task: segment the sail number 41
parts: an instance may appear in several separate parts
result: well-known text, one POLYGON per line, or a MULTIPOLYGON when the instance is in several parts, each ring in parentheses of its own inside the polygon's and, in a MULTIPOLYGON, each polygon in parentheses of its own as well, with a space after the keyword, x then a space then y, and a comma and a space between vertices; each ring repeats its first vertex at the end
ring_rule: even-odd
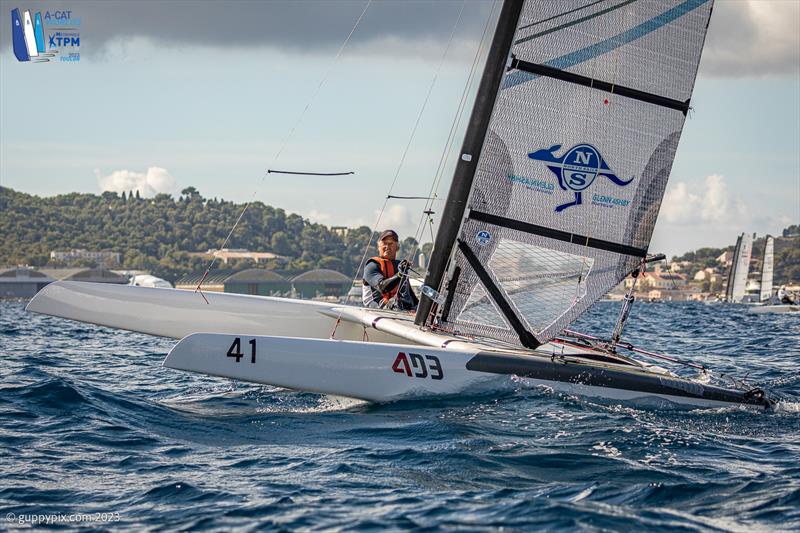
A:
MULTIPOLYGON (((231 357, 235 358, 236 363, 239 363, 241 359, 244 355, 241 351, 241 339, 237 336, 227 352, 227 357, 231 357)), ((250 362, 254 364, 256 361, 256 338, 249 340, 250 348, 250 362)))

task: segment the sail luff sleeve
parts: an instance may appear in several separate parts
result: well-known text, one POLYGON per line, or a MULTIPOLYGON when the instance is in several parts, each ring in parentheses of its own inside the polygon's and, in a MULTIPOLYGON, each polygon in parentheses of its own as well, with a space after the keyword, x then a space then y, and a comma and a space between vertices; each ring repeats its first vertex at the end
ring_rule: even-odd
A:
MULTIPOLYGON (((440 286, 449 262, 462 221, 491 115, 503 75, 506 63, 524 2, 523 0, 505 0, 499 16, 497 26, 487 58, 485 68, 481 79, 458 161, 437 232, 435 243, 424 284, 439 290, 440 286)), ((416 325, 424 325, 430 313, 433 300, 422 294, 415 320, 416 325)))
POLYGON ((528 0, 523 7, 508 69, 494 104, 458 238, 464 249, 453 252, 451 267, 460 268, 459 282, 448 284, 449 314, 439 320, 450 330, 525 345, 519 331, 526 330, 541 344, 554 337, 626 277, 646 257, 691 98, 712 5, 712 0, 624 0, 611 4, 571 0, 548 2, 528 0))

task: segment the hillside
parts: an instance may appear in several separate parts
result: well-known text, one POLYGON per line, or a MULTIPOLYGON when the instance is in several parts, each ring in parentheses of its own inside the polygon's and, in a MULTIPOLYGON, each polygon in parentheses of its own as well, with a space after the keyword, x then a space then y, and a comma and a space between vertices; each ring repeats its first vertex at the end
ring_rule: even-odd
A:
MULTIPOLYGON (((785 228, 780 236, 774 236, 774 283, 777 285, 800 282, 800 229, 796 225, 785 228)), ((684 270, 692 274, 707 267, 720 267, 716 260, 725 251, 733 251, 735 247, 735 242, 729 246, 722 248, 702 248, 672 258, 672 262, 689 262, 690 266, 684 270)), ((765 241, 765 237, 761 236, 754 240, 751 264, 751 271, 761 271, 765 241)))
MULTIPOLYGON (((43 198, 0 187, 0 265, 60 266, 50 261, 50 251, 80 248, 96 251, 113 251, 122 254, 122 268, 147 270, 172 282, 183 274, 204 271, 209 259, 191 254, 219 248, 244 205, 217 199, 206 199, 193 187, 185 188, 177 199, 163 193, 149 199, 106 191, 100 195, 74 193, 43 198)), ((316 268, 328 268, 353 276, 370 235, 370 229, 364 226, 343 233, 255 201, 248 209, 227 247, 270 252, 286 257, 286 261, 273 260, 265 267, 284 273, 296 273, 316 268)), ((775 239, 775 280, 777 284, 800 281, 800 235, 798 226, 791 226, 775 239)), ((732 244, 726 248, 703 248, 675 257, 672 261, 690 261, 692 272, 710 266, 716 266, 716 259, 723 251, 734 249, 732 244)), ((764 244, 763 236, 754 242, 754 268, 758 268, 764 244)), ((413 238, 406 238, 401 245, 401 255, 417 245, 413 238)), ((227 267, 238 269, 254 266, 246 260, 227 267)), ((422 250, 431 249, 428 242, 422 250)))
MULTIPOLYGON (((159 276, 172 281, 186 273, 204 271, 209 259, 189 254, 219 248, 244 206, 223 200, 203 198, 194 187, 185 188, 178 198, 163 194, 147 199, 107 192, 100 195, 75 193, 43 198, 0 187, 0 265, 27 264, 33 266, 55 265, 50 261, 50 251, 80 248, 96 251, 108 250, 121 253, 123 268, 148 270, 159 276)), ((300 272, 316 268, 329 268, 350 275, 354 274, 370 235, 370 228, 364 227, 351 229, 344 236, 323 225, 312 223, 295 214, 257 202, 250 206, 229 243, 228 247, 271 252, 287 257, 288 261, 274 261, 266 267, 284 272, 300 272)), ((253 265, 243 261, 232 268, 243 268, 253 265)), ((414 245, 413 239, 405 239, 404 246, 414 245)))

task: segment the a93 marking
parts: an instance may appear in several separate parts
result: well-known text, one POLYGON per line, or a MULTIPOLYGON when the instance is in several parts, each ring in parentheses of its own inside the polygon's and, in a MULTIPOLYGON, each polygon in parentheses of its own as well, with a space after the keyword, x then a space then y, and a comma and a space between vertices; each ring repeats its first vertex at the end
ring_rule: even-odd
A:
MULTIPOLYGON (((227 352, 227 357, 231 357, 235 358, 235 362, 239 363, 241 359, 244 355, 241 351, 241 339, 238 337, 236 337, 227 352)), ((250 353, 251 359, 250 363, 254 364, 256 361, 256 339, 254 338, 248 341, 251 347, 250 353)))

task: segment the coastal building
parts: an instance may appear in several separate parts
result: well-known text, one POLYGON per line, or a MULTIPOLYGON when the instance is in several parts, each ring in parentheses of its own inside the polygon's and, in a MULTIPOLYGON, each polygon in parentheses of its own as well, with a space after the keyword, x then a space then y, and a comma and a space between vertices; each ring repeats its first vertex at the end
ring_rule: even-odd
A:
POLYGON ((292 286, 291 282, 282 276, 274 272, 267 270, 254 268, 245 270, 234 274, 228 277, 224 282, 224 292, 268 296, 285 296, 290 294, 292 290, 292 286))
POLYGON ((720 256, 716 258, 716 261, 725 267, 729 267, 732 265, 734 253, 733 251, 724 251, 720 256))
POLYGON ((346 295, 351 286, 352 280, 343 274, 329 269, 319 269, 300 274, 291 280, 292 285, 298 296, 298 297, 307 299, 325 297, 338 298, 346 295))
POLYGON ((67 251, 51 251, 50 256, 51 260, 60 262, 66 264, 71 264, 80 261, 92 261, 98 264, 120 264, 120 253, 108 251, 90 251, 82 249, 72 249, 67 251))
POLYGON ((216 258, 224 264, 228 264, 231 260, 251 260, 257 263, 265 263, 271 260, 279 260, 286 261, 285 257, 269 252, 253 252, 246 249, 237 249, 224 248, 217 250, 211 249, 204 253, 195 253, 192 255, 200 256, 204 256, 216 258))
POLYGON ((176 280, 175 285, 176 289, 190 290, 194 291, 202 280, 202 290, 208 292, 224 292, 225 288, 225 281, 234 273, 229 270, 213 270, 203 279, 205 272, 188 274, 176 280))
POLYGON ((43 268, 38 270, 57 281, 78 281, 99 283, 128 284, 128 277, 119 274, 111 270, 100 268, 43 268))
POLYGON ((675 272, 666 272, 658 270, 652 271, 647 271, 639 275, 638 278, 629 277, 625 279, 625 288, 630 289, 636 281, 636 291, 645 291, 649 289, 661 289, 672 290, 680 288, 686 285, 686 276, 675 272))
MULTIPOLYGON (((320 298, 336 299, 346 295, 352 283, 351 279, 336 271, 325 269, 313 270, 300 274, 289 280, 274 272, 264 269, 249 269, 238 272, 227 270, 211 271, 202 283, 202 290, 208 292, 222 292, 268 296, 290 296, 307 299, 320 298)), ((175 289, 195 290, 203 277, 203 273, 194 273, 182 277, 175 282, 175 289)))
POLYGON ((706 268, 697 272, 696 272, 692 279, 695 281, 708 281, 714 283, 720 278, 720 274, 716 270, 712 268, 706 268))
POLYGON ((45 286, 55 280, 46 274, 34 269, 27 267, 15 267, 11 268, 0 268, 0 298, 31 298, 40 290, 45 286))

